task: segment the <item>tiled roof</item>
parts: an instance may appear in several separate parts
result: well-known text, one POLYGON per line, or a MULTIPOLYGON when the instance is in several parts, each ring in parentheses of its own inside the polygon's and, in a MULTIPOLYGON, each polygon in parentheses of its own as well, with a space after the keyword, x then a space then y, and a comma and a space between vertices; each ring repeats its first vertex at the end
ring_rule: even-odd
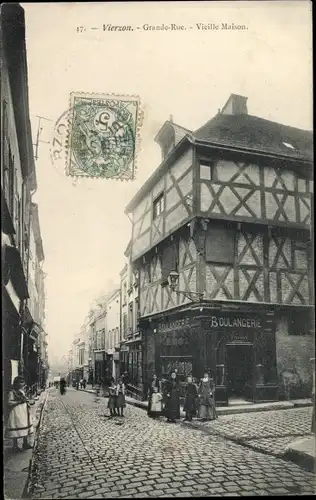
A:
POLYGON ((228 146, 265 152, 308 161, 312 161, 313 157, 313 132, 284 125, 261 118, 247 114, 237 115, 232 115, 218 114, 195 132, 193 132, 193 136, 197 139, 207 141, 224 146, 228 146))

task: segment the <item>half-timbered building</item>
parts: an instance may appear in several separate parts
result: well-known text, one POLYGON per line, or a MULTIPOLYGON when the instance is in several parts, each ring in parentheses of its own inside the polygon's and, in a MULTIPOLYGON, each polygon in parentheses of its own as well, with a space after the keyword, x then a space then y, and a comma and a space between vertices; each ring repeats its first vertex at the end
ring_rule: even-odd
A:
POLYGON ((211 370, 216 380, 216 399, 227 403, 232 395, 254 401, 276 400, 282 393, 282 381, 285 373, 294 373, 299 388, 308 390, 311 379, 308 360, 314 341, 313 321, 314 309, 311 217, 313 200, 312 167, 312 133, 249 115, 247 109, 247 98, 232 94, 221 111, 197 131, 191 132, 167 120, 155 138, 162 150, 162 163, 135 196, 126 209, 134 217, 131 247, 133 265, 139 270, 139 290, 140 324, 142 328, 144 380, 148 380, 154 371, 163 377, 176 367, 181 378, 190 374, 199 378, 206 368, 211 370), (174 292, 167 282, 171 270, 179 274, 179 287, 174 292), (197 298, 192 292, 204 293, 202 299, 197 298))

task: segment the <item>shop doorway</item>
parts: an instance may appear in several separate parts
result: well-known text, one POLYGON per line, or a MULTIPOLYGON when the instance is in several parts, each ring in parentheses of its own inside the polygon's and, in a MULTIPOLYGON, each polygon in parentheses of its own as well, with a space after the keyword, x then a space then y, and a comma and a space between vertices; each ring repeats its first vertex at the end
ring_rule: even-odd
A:
POLYGON ((227 372, 228 392, 228 396, 230 403, 232 400, 239 401, 253 399, 253 371, 254 361, 253 344, 248 343, 242 344, 235 343, 237 344, 227 344, 226 348, 227 350, 227 372))

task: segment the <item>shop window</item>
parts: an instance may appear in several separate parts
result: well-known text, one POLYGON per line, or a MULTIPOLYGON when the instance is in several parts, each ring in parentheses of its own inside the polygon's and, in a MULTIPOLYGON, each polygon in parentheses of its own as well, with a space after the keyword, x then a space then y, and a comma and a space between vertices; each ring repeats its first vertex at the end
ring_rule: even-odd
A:
POLYGON ((225 228, 211 227, 208 231, 205 244, 205 257, 207 262, 221 263, 226 264, 233 264, 234 260, 235 238, 235 231, 229 228, 225 228))
POLYGON ((192 376, 192 359, 181 360, 170 357, 161 358, 161 373, 162 377, 168 379, 172 371, 177 370, 177 375, 180 381, 184 382, 188 376, 192 376))
POLYGON ((154 200, 153 205, 153 219, 155 219, 159 217, 162 213, 164 210, 164 193, 162 193, 154 200))

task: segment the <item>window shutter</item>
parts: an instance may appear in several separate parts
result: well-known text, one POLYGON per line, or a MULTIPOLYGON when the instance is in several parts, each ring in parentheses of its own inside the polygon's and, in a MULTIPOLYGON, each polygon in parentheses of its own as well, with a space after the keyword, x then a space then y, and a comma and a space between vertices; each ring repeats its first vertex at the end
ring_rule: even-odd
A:
POLYGON ((233 264, 234 260, 234 253, 235 233, 232 229, 222 228, 210 228, 208 232, 206 237, 205 248, 205 257, 207 262, 228 263, 233 264))
POLYGON ((162 279, 167 280, 169 275, 171 271, 177 271, 178 263, 176 247, 175 245, 170 245, 163 250, 161 258, 161 263, 162 279))

